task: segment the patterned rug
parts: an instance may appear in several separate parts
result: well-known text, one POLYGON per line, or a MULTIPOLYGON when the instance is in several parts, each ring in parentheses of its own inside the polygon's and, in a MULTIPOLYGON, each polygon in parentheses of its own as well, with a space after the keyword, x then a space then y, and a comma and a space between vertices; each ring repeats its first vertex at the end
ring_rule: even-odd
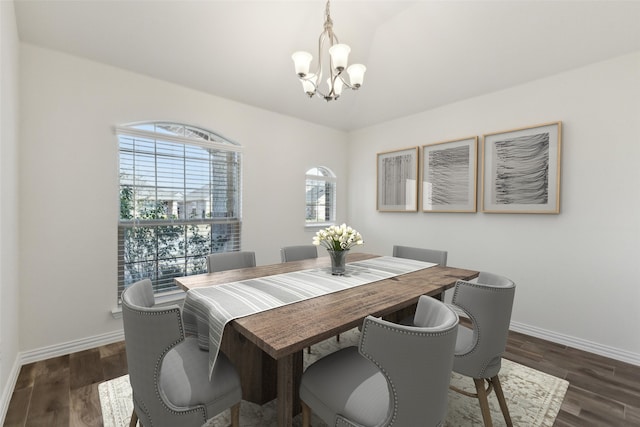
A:
MULTIPOLYGON (((503 359, 500 379, 514 425, 530 427, 552 427, 565 395, 569 383, 564 380, 507 360, 503 359)), ((99 393, 104 423, 104 427, 128 427, 132 411, 131 390, 127 375, 99 384, 99 393)), ((470 398, 449 390, 449 404, 446 426, 453 427, 482 426, 482 418, 477 399, 470 398)), ((262 406, 242 401, 240 425, 244 427, 275 427, 277 418, 275 400, 262 406)), ((304 361, 305 367, 322 356, 343 347, 358 344, 359 331, 355 329, 340 336, 340 343, 333 338, 313 346, 311 354, 304 353, 304 361)), ((495 394, 491 393, 489 400, 492 418, 495 426, 505 426, 495 394)), ((206 422, 205 427, 227 427, 230 422, 228 410, 206 422)), ((453 373, 452 384, 469 391, 476 391, 472 380, 453 373)), ((325 427, 326 424, 314 416, 311 423, 315 427, 325 427)), ((301 418, 299 414, 294 420, 294 426, 301 426, 301 418)))

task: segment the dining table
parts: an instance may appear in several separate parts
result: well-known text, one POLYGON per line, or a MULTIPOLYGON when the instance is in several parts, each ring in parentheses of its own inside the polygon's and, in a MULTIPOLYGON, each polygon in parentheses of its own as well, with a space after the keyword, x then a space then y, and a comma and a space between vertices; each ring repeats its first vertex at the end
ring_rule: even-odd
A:
MULTIPOLYGON (((437 296, 455 285, 457 280, 469 280, 478 276, 479 272, 467 269, 437 265, 427 263, 424 267, 408 273, 395 275, 379 280, 272 308, 229 320, 224 329, 219 349, 235 364, 240 376, 244 400, 262 405, 276 398, 278 427, 291 427, 293 418, 300 410, 298 390, 303 370, 303 351, 314 344, 336 336, 362 324, 364 317, 371 315, 395 322, 413 312, 420 295, 437 296)), ((330 272, 330 257, 319 257, 311 259, 179 277, 174 282, 187 293, 187 302, 192 291, 273 276, 310 270, 325 269, 330 272)), ((347 255, 347 278, 349 274, 349 265, 380 257, 380 255, 354 252, 347 255)))

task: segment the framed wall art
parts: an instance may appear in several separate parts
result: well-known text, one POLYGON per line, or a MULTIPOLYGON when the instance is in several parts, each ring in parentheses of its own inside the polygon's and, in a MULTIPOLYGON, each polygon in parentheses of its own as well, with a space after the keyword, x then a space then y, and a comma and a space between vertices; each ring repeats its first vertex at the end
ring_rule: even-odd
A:
POLYGON ((558 214, 560 210, 561 134, 562 122, 555 122, 535 126, 483 135, 482 211, 489 213, 535 213, 558 214))
POLYGON ((377 210, 382 211, 415 212, 418 208, 417 201, 418 189, 418 155, 419 147, 413 147, 401 150, 385 152, 377 154, 377 210))
POLYGON ((422 146, 422 172, 421 176, 422 200, 422 212, 476 212, 477 201, 476 197, 477 179, 477 154, 478 138, 476 136, 463 139, 441 142, 422 146))

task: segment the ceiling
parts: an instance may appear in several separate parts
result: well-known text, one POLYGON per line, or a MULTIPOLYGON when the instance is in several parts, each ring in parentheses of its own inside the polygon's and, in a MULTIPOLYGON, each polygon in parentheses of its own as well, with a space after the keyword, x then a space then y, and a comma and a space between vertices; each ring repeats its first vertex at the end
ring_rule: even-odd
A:
POLYGON ((360 62, 367 66, 364 84, 358 92, 345 91, 339 100, 327 103, 319 98, 309 100, 296 77, 290 55, 297 50, 307 50, 317 57, 317 42, 324 20, 325 1, 168 0, 70 0, 14 0, 20 41, 62 51, 171 82, 222 97, 342 130, 352 130, 488 93, 585 65, 640 50, 640 1, 469 1, 335 0, 330 4, 334 30, 341 42, 351 45, 350 63, 360 62))

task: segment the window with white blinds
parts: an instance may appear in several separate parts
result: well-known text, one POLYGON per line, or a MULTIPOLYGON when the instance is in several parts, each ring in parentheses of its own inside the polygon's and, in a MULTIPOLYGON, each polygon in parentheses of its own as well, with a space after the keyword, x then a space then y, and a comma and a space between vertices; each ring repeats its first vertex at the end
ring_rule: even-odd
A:
POLYGON ((119 145, 120 214, 118 228, 118 301, 122 292, 128 285, 144 278, 151 278, 155 293, 175 292, 174 278, 182 276, 207 272, 206 255, 213 252, 236 251, 240 249, 241 224, 241 147, 210 131, 180 124, 156 122, 116 127, 119 145))
POLYGON ((332 171, 324 167, 316 167, 306 171, 306 215, 305 222, 306 226, 320 226, 335 222, 336 188, 336 178, 332 171))

